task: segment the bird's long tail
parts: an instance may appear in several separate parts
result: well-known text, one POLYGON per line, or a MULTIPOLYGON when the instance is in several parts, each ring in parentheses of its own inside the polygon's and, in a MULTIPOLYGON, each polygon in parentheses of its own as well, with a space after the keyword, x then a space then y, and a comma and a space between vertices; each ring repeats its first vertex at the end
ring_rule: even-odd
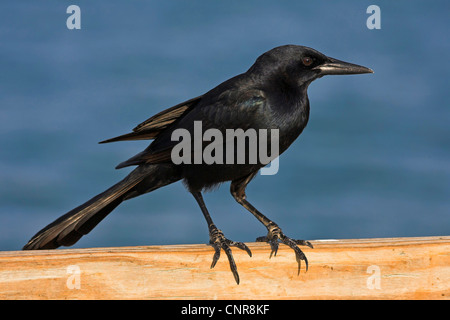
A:
POLYGON ((139 166, 121 181, 105 191, 65 214, 38 232, 23 248, 23 250, 54 249, 60 246, 70 246, 76 243, 82 236, 87 234, 104 218, 123 201, 144 193, 149 192, 176 181, 180 179, 175 166, 171 164, 152 164, 139 166))

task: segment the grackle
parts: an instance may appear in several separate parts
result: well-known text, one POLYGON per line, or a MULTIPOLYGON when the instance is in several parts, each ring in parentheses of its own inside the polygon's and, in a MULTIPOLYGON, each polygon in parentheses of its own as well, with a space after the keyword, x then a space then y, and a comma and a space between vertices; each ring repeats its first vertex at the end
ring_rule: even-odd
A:
MULTIPOLYGON (((268 164, 261 161, 237 163, 220 163, 190 162, 174 163, 172 151, 179 142, 171 136, 178 128, 193 134, 195 122, 201 121, 203 130, 214 129, 224 132, 228 129, 278 129, 278 154, 282 154, 301 133, 307 124, 309 116, 309 102, 307 94, 308 87, 312 81, 326 75, 337 75, 373 73, 372 69, 331 58, 311 48, 294 45, 284 45, 273 49, 261 55, 247 71, 228 80, 202 95, 179 104, 157 114, 135 127, 131 133, 103 141, 101 143, 130 140, 154 140, 144 151, 117 166, 119 168, 130 166, 137 166, 129 175, 113 186, 57 219, 40 231, 24 246, 23 250, 52 249, 62 246, 71 246, 88 233, 119 204, 124 201, 181 180, 198 203, 208 225, 210 242, 215 251, 211 267, 215 266, 223 249, 227 256, 235 280, 239 285, 239 277, 230 247, 236 247, 246 251, 251 257, 251 251, 244 243, 231 241, 215 225, 203 201, 202 192, 209 190, 226 181, 231 181, 230 190, 235 200, 253 214, 267 229, 267 235, 256 240, 270 243, 272 251, 270 256, 276 253, 280 242, 292 248, 295 252, 299 273, 302 259, 308 269, 308 260, 298 245, 312 246, 309 241, 292 239, 284 234, 279 226, 256 209, 246 198, 245 189, 261 168, 268 164)), ((204 148, 209 144, 202 140, 200 148, 204 148)), ((248 143, 244 149, 248 151, 248 143)))

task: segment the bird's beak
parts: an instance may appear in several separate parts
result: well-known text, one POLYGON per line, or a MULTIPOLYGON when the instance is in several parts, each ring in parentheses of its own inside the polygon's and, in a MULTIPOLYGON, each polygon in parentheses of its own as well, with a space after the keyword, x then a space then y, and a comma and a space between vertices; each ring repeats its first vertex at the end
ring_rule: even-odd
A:
POLYGON ((328 58, 328 61, 314 68, 314 69, 319 71, 321 75, 337 75, 356 74, 373 73, 373 70, 362 66, 346 62, 331 58, 328 58))

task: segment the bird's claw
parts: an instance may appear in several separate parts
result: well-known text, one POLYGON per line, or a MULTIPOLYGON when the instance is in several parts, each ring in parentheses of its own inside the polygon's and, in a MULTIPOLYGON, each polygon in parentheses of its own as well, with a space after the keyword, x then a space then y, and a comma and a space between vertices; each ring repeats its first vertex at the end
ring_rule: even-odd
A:
POLYGON ((235 242, 230 240, 225 237, 221 230, 217 229, 213 224, 210 228, 210 244, 214 247, 215 252, 212 263, 210 268, 214 268, 216 264, 220 257, 221 249, 223 249, 227 256, 229 261, 230 267, 234 277, 237 284, 240 282, 239 277, 237 270, 236 264, 233 257, 232 252, 230 247, 234 246, 247 252, 247 253, 251 258, 252 254, 247 245, 242 242, 235 242))
POLYGON ((298 264, 298 274, 300 273, 301 265, 301 260, 305 261, 306 267, 306 271, 308 271, 308 261, 305 255, 302 251, 297 245, 304 245, 313 248, 312 244, 308 241, 302 240, 295 240, 287 237, 275 223, 271 223, 268 227, 268 232, 267 236, 260 237, 255 240, 258 242, 267 242, 271 247, 270 259, 272 256, 276 256, 280 242, 288 246, 294 250, 296 256, 296 260, 298 264))

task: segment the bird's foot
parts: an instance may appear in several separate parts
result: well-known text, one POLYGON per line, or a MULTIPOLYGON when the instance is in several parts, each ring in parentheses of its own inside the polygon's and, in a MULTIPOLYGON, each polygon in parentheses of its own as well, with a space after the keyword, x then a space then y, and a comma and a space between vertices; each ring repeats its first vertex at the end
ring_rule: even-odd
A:
POLYGON ((308 261, 304 253, 300 249, 297 245, 304 245, 313 248, 312 244, 308 241, 302 240, 295 240, 288 237, 284 234, 277 224, 271 222, 267 228, 268 232, 267 236, 260 237, 255 240, 258 242, 266 242, 270 244, 272 250, 270 255, 270 259, 273 255, 276 256, 278 249, 279 241, 293 249, 295 253, 298 266, 298 274, 300 273, 301 263, 302 260, 305 261, 306 267, 306 272, 308 269, 308 261))
POLYGON ((229 260, 230 268, 236 281, 239 285, 239 277, 234 259, 230 247, 233 246, 246 251, 251 258, 252 254, 250 250, 243 242, 235 242, 230 240, 225 237, 221 230, 220 230, 214 225, 210 225, 210 243, 215 250, 215 252, 211 266, 211 268, 214 268, 216 264, 220 257, 220 253, 222 248, 224 250, 229 260))

